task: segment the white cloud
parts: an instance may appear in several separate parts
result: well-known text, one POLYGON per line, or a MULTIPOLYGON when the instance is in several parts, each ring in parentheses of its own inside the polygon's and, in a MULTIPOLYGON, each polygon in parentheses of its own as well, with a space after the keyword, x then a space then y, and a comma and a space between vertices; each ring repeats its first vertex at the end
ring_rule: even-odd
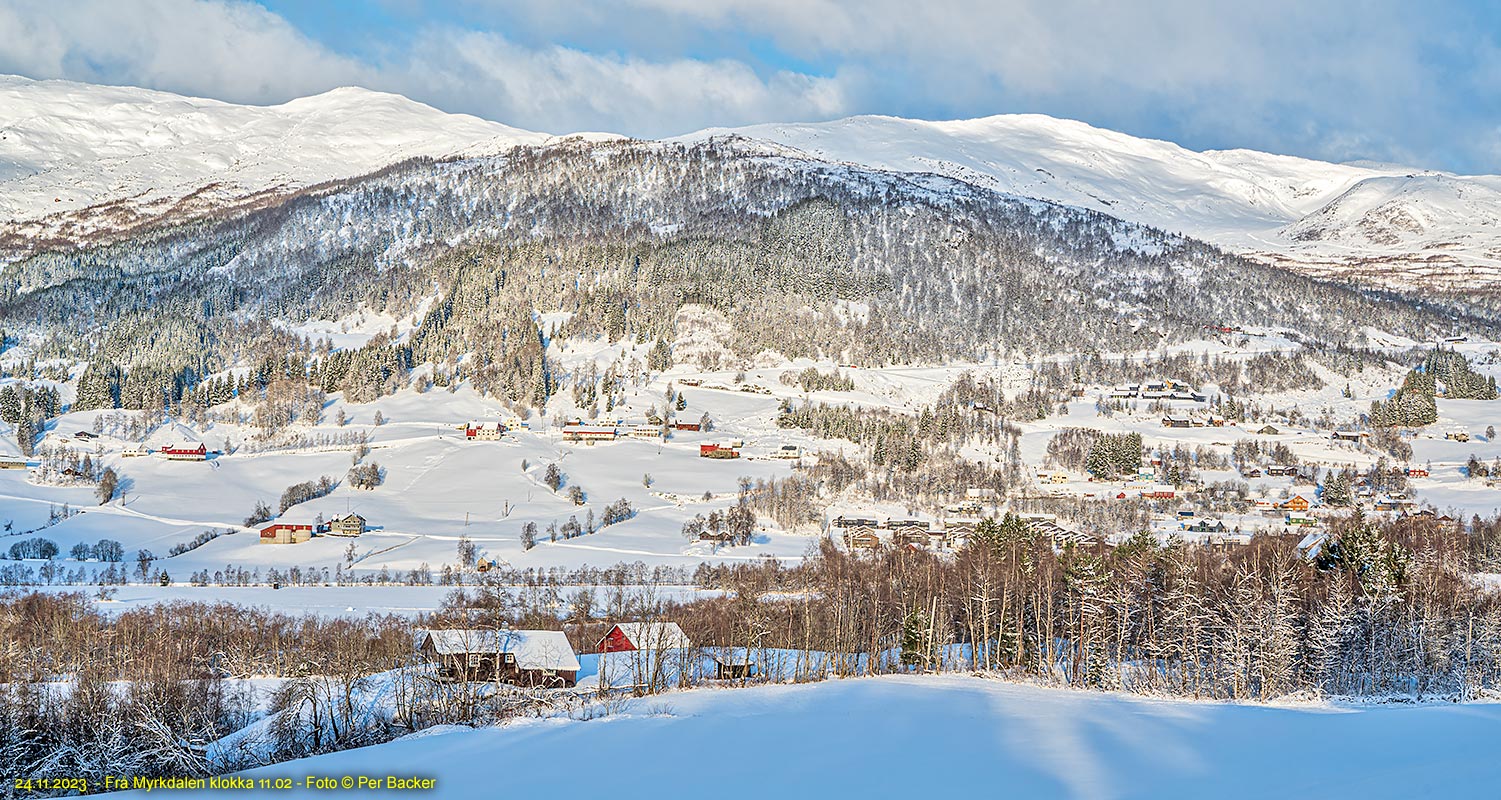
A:
POLYGON ((436 95, 444 107, 511 120, 525 120, 524 125, 550 131, 611 130, 651 137, 682 132, 711 124, 741 124, 780 118, 824 118, 842 113, 847 105, 839 81, 782 71, 763 79, 741 61, 680 59, 656 62, 628 57, 592 54, 564 47, 524 48, 493 33, 434 29, 424 33, 412 47, 411 62, 386 74, 417 94, 436 95))
POLYGON ((62 3, 39 0, 13 0, 0 6, 0 70, 38 78, 56 78, 147 87, 238 102, 273 103, 340 85, 366 83, 372 76, 368 68, 351 59, 330 53, 298 32, 283 19, 256 5, 237 2, 207 3, 190 0, 143 0, 127 3, 98 0, 62 3))
POLYGON ((1501 53, 1459 5, 1380 0, 1355 3, 1270 0, 1252 4, 1205 3, 1200 0, 1062 0, 1047 4, 1014 0, 708 0, 577 0, 565 4, 510 0, 470 0, 441 7, 472 28, 504 26, 506 33, 430 24, 371 48, 364 60, 331 51, 263 7, 235 0, 142 0, 137 2, 0 0, 0 72, 146 86, 243 102, 276 102, 346 84, 400 92, 418 100, 528 128, 557 132, 590 129, 656 137, 713 125, 830 118, 858 112, 949 118, 1025 111, 1054 114, 1198 147, 1247 147, 1336 159, 1367 157, 1494 170, 1494 100, 1501 72, 1501 53))

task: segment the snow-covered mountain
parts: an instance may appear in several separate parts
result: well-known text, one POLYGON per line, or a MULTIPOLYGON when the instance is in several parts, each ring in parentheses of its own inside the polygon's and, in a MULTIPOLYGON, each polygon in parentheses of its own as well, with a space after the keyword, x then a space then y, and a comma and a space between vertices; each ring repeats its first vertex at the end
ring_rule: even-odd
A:
POLYGON ((1247 255, 1316 272, 1369 269, 1373 276, 1407 284, 1441 279, 1464 284, 1501 280, 1501 177, 1452 175, 1397 166, 1341 164, 1242 150, 1196 152, 1166 141, 1149 140, 1043 115, 1004 115, 971 120, 934 122, 866 115, 824 123, 758 125, 732 129, 710 129, 681 138, 686 142, 733 134, 773 144, 779 152, 893 170, 938 173, 1010 193, 1098 210, 1128 220, 1190 235, 1247 255))
MULTIPOLYGON (((935 122, 868 116, 811 124, 771 124, 701 131, 674 140, 689 142, 734 135, 746 146, 797 158, 850 163, 883 170, 942 174, 992 190, 1105 212, 1118 218, 1192 236, 1239 253, 1300 270, 1419 288, 1501 286, 1501 176, 1461 176, 1389 165, 1341 164, 1241 150, 1203 152, 1041 115, 1004 115, 971 120, 935 122)), ((465 115, 449 114, 396 95, 348 87, 274 106, 247 106, 147 90, 0 76, 0 255, 17 255, 52 244, 126 235, 162 220, 275 201, 303 187, 371 172, 414 156, 489 155, 519 144, 542 144, 554 138, 465 115)))
POLYGON ((153 218, 185 202, 200 210, 269 193, 274 197, 311 184, 363 174, 411 157, 493 153, 518 144, 542 143, 551 137, 468 116, 446 113, 400 96, 355 88, 342 88, 275 106, 247 106, 139 89, 0 76, 0 232, 43 238, 85 235, 91 230, 153 218))

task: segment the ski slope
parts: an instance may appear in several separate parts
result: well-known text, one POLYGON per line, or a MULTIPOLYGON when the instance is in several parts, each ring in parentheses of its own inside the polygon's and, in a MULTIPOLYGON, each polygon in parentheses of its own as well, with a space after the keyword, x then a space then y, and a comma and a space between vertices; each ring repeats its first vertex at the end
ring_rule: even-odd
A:
MULTIPOLYGON (((1321 797, 1327 800, 1483 796, 1493 791, 1501 771, 1490 751, 1501 716, 1501 705, 1487 703, 1378 707, 1272 706, 1161 700, 1024 686, 971 677, 891 676, 820 683, 681 692, 632 701, 620 715, 585 721, 552 718, 483 729, 435 729, 386 744, 266 767, 246 774, 306 781, 309 777, 388 776, 436 778, 434 795, 447 798, 556 797, 605 793, 613 799, 675 796, 687 787, 714 798, 999 796, 1103 799, 1321 797)), ((296 788, 281 796, 310 797, 320 793, 296 788)), ((174 796, 210 796, 189 791, 174 796)))

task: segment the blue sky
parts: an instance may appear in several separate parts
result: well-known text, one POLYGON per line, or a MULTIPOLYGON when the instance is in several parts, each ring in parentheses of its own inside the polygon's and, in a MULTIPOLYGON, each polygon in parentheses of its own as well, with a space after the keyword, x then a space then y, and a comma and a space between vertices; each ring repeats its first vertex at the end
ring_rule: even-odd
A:
POLYGON ((944 0, 571 0, 547 3, 512 0, 266 0, 258 4, 239 0, 0 0, 0 72, 139 86, 248 103, 274 103, 348 84, 400 93, 441 108, 543 131, 606 130, 641 136, 672 135, 711 126, 828 119, 867 112, 934 119, 1026 112, 1052 114, 1200 149, 1241 147, 1334 160, 1372 159, 1463 172, 1501 173, 1501 4, 1465 0, 1223 3, 1198 0, 1055 0, 1051 2, 944 0))

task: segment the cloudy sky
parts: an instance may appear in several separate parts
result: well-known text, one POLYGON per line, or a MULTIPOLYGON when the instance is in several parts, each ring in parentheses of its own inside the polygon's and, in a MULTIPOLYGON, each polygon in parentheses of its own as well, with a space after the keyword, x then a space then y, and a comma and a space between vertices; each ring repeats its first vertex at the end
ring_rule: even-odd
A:
POLYGON ((1203 149, 1244 147, 1335 160, 1375 159, 1464 172, 1501 173, 1501 5, 1483 0, 1260 0, 1254 4, 1189 0, 976 0, 572 0, 263 0, 0 0, 0 72, 153 88, 244 103, 269 104, 349 84, 396 92, 449 111, 466 112, 525 128, 559 133, 594 129, 657 137, 720 125, 830 119, 864 112, 941 120, 1020 112, 1045 113, 1203 149))

